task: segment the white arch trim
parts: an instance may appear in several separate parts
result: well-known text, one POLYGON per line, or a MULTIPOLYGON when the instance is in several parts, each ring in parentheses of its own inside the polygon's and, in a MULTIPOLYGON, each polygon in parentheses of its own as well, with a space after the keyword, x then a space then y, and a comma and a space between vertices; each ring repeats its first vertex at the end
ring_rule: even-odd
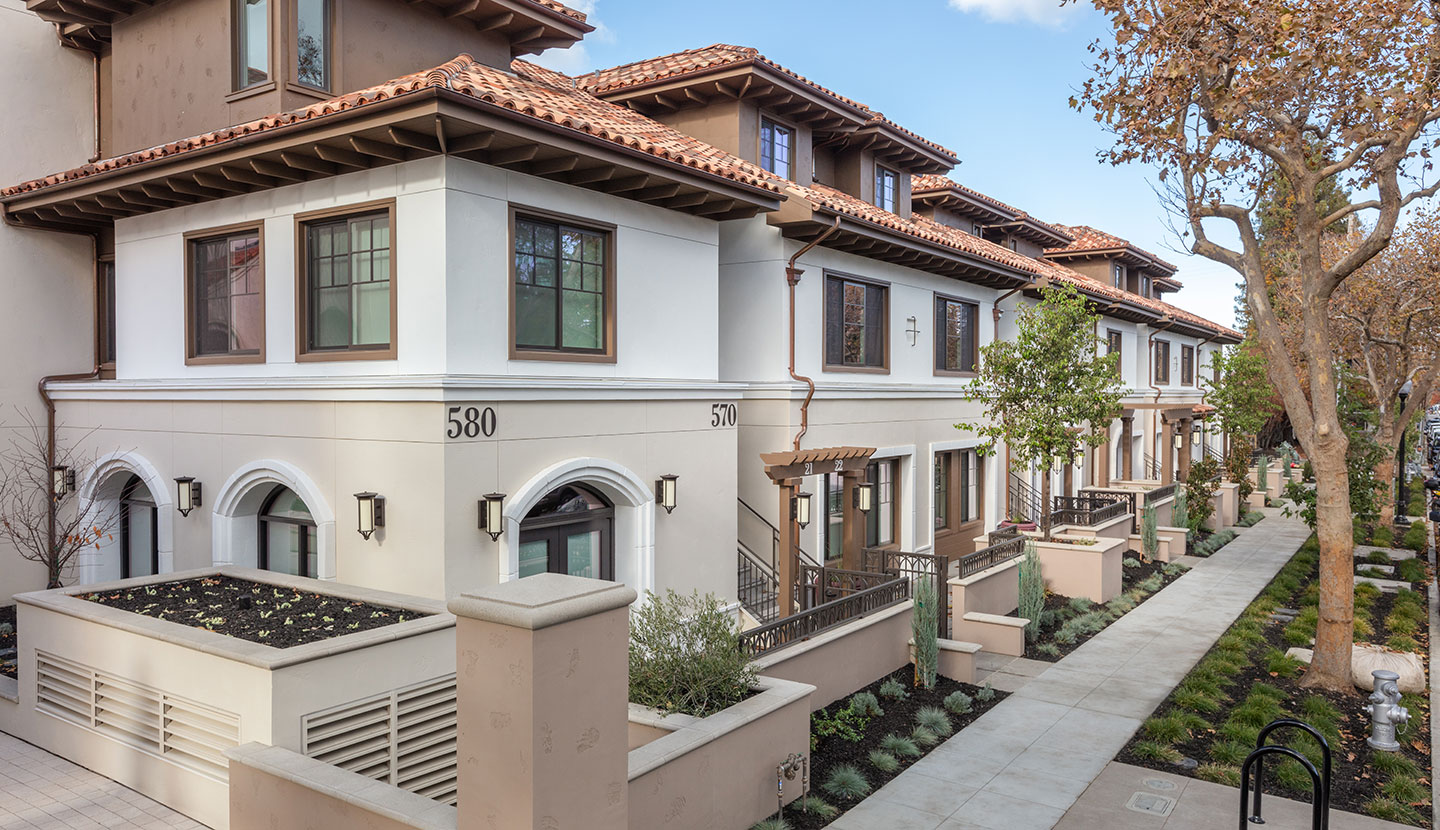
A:
MULTIPOLYGON (((174 571, 174 546, 173 523, 175 514, 171 486, 148 459, 132 451, 115 451, 100 457, 82 483, 79 496, 87 506, 98 500, 105 500, 110 497, 100 490, 117 473, 134 474, 145 484, 156 506, 156 525, 158 564, 160 574, 174 571)), ((97 582, 102 557, 114 554, 113 545, 105 545, 100 550, 92 549, 78 557, 77 576, 81 584, 97 582)))
POLYGON ((507 500, 504 511, 504 532, 499 541, 499 582, 518 579, 520 523, 529 511, 546 495, 558 487, 581 482, 594 487, 614 504, 615 575, 617 580, 635 589, 640 594, 654 590, 654 563, 655 501, 650 486, 632 471, 620 464, 602 458, 585 457, 569 459, 553 465, 532 478, 507 500))
POLYGON ((212 557, 215 565, 233 565, 256 567, 258 523, 256 519, 267 485, 282 485, 292 490, 304 501, 316 523, 317 535, 317 578, 333 580, 337 577, 335 516, 321 490, 300 469, 285 461, 267 459, 251 462, 237 469, 220 488, 214 502, 212 521, 212 557))

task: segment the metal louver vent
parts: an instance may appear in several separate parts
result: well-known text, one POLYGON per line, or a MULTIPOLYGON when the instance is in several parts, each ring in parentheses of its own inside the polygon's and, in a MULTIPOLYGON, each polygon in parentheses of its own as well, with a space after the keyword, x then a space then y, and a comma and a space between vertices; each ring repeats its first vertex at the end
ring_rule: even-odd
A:
POLYGON ((306 715, 302 720, 304 755, 451 805, 456 804, 456 676, 452 674, 430 681, 306 715))

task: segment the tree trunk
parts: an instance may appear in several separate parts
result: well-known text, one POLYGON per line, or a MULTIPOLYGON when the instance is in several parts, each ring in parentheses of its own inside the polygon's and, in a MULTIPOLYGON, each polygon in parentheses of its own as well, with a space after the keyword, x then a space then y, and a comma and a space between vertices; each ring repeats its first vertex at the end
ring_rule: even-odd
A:
POLYGON ((1395 460, 1398 449, 1394 427, 1394 413, 1389 407, 1383 407, 1380 413, 1377 434, 1377 440, 1381 447, 1385 449, 1385 455, 1376 467, 1375 474, 1383 485, 1379 515, 1379 527, 1392 527, 1395 518, 1396 494, 1396 465, 1395 460))
POLYGON ((1343 435, 1337 441, 1333 434, 1316 441, 1309 457, 1316 474, 1316 506, 1317 530, 1320 549, 1319 574, 1319 616, 1313 660, 1302 682, 1303 686, 1355 694, 1350 671, 1353 642, 1354 580, 1353 533, 1343 435))
POLYGON ((1051 471, 1047 465, 1042 471, 1040 516, 1039 518, 1042 540, 1051 541, 1051 471))

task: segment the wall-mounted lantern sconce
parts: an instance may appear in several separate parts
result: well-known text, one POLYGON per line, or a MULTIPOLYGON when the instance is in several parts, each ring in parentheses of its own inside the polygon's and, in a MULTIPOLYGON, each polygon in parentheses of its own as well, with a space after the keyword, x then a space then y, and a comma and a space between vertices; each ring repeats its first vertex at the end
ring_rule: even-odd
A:
POLYGON ((1085 463, 1085 450, 1081 448, 1076 450, 1072 460, 1072 465, 1077 468, 1083 467, 1085 463))
POLYGON ((678 476, 674 474, 667 474, 661 476, 655 483, 655 493, 656 503, 665 509, 668 515, 677 505, 677 482, 678 476))
POLYGON ((58 465, 51 468, 52 484, 52 494, 56 500, 62 499, 75 489, 76 479, 75 471, 66 465, 58 465))
POLYGON ((1183 449, 1184 445, 1184 437, 1182 433, 1178 431, 1176 431, 1173 436, 1173 447, 1177 450, 1183 449))
POLYGON ((369 540, 377 528, 385 527, 385 498, 373 492, 367 491, 355 494, 358 507, 358 519, 357 530, 364 539, 369 540))
POLYGON ((805 492, 801 492, 792 497, 791 504, 792 518, 801 528, 805 528, 811 522, 812 494, 805 492))
POLYGON ((1192 445, 1197 446, 1202 443, 1204 434, 1203 422, 1197 421, 1192 425, 1191 441, 1192 445))
POLYGON ((503 532, 503 509, 505 494, 497 493, 486 494, 478 503, 479 523, 479 529, 488 533, 494 542, 503 532))
POLYGON ((187 516, 195 508, 201 506, 201 498, 202 490, 200 482, 189 476, 182 476, 175 479, 177 489, 176 496, 176 506, 182 516, 187 516))
POLYGON ((857 483, 854 488, 854 494, 853 498, 854 506, 862 512, 868 513, 873 506, 874 490, 875 485, 872 483, 857 483))

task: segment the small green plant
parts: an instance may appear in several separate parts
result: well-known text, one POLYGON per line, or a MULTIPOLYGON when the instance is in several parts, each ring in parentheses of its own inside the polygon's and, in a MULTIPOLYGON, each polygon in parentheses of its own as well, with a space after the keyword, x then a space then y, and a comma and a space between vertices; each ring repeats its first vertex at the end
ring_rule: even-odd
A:
POLYGON ((919 747, 928 748, 937 744, 940 740, 940 736, 922 726, 917 725, 912 730, 909 736, 910 740, 919 747))
POLYGON ((1401 802, 1411 804, 1424 802, 1430 799, 1430 788, 1421 784, 1413 778, 1406 776, 1397 776, 1386 782, 1382 787, 1382 793, 1386 796, 1401 802))
POLYGON ((868 759, 871 765, 880 772, 888 774, 893 773, 899 769, 900 764, 897 758, 893 755, 883 750, 877 749, 869 752, 868 759))
POLYGON ((1133 748, 1134 754, 1143 758, 1170 763, 1179 763, 1183 757, 1180 752, 1167 744, 1147 740, 1137 741, 1133 748))
POLYGON ((1172 515, 1171 522, 1173 527, 1186 528, 1190 527, 1189 499, 1186 490, 1180 489, 1176 494, 1172 503, 1172 515))
POLYGON ((1140 559, 1133 557, 1125 557, 1122 561, 1122 565, 1128 569, 1138 568, 1143 564, 1140 559))
POLYGON ((1302 666, 1299 660, 1281 651, 1271 648, 1263 656, 1267 671, 1273 675, 1285 678, 1292 677, 1299 673, 1302 666))
POLYGON ((868 717, 881 717, 884 713, 875 695, 869 692, 862 691, 852 695, 849 701, 849 708, 858 714, 868 717))
POLYGON ((953 733, 953 726, 947 713, 942 709, 931 706, 919 708, 914 717, 915 723, 927 729, 936 735, 943 737, 947 737, 953 733))
POLYGON ((751 826, 751 830, 792 830, 792 826, 786 819, 781 816, 775 816, 763 820, 751 826))
POLYGON ((1040 619, 1045 605, 1045 585, 1038 554, 1033 543, 1027 542, 1019 568, 1018 609, 1019 616, 1027 620, 1024 631, 1027 640, 1033 642, 1038 639, 1041 628, 1040 619))
POLYGON ((1405 652, 1415 652, 1420 651, 1420 647, 1412 636, 1396 634, 1392 636, 1388 639, 1386 644, 1391 650, 1405 652))
POLYGON ((915 685, 928 690, 934 688, 938 674, 938 602, 934 580, 928 576, 917 581, 914 587, 912 621, 912 636, 915 646, 915 685))
POLYGON ((959 715, 965 714, 970 712, 972 708, 972 700, 970 696, 958 690, 951 693, 945 697, 942 703, 946 710, 954 714, 959 715))
POLYGON ((663 597, 647 591, 646 600, 630 613, 629 700, 640 705, 702 717, 724 709, 748 695, 756 680, 749 657, 740 647, 740 627, 734 614, 728 612, 714 595, 695 592, 687 596, 668 589, 663 597))
POLYGON ((814 814, 824 820, 829 820, 838 816, 840 812, 838 808, 821 798, 812 794, 807 794, 791 804, 792 808, 801 812, 814 814))
POLYGON ((1204 780, 1232 787, 1238 787, 1240 783, 1240 771, 1239 766, 1211 763, 1199 765, 1196 770, 1196 776, 1204 780))
POLYGON ((1237 766, 1243 763, 1253 749, 1253 746, 1233 741, 1219 741, 1210 747, 1209 756, 1216 764, 1237 766))
POLYGON ((851 743, 860 742, 870 722, 870 718, 858 712, 852 707, 847 705, 836 712, 835 716, 830 716, 825 708, 812 713, 811 733, 813 742, 826 738, 835 737, 851 743))
POLYGON ((1070 599, 1068 605, 1071 610, 1078 614, 1083 614, 1093 610, 1095 603, 1091 600, 1085 597, 1075 597, 1070 599))
POLYGON ((1141 522, 1141 540, 1143 557, 1147 561, 1154 561, 1158 555, 1159 547, 1158 524, 1157 510, 1153 504, 1147 504, 1142 511, 1141 522))
POLYGON ((1387 526, 1382 526, 1375 529, 1371 537, 1372 543, 1378 547, 1391 547, 1394 542, 1393 530, 1387 526))
POLYGON ((1036 647, 1037 652, 1046 656, 1053 657, 1060 657, 1062 652, 1056 644, 1047 642, 1041 644, 1036 647))
POLYGON ((1170 745, 1190 738, 1190 733, 1183 720, 1172 713, 1162 716, 1153 716, 1144 723, 1142 728, 1149 739, 1161 744, 1170 745))
POLYGON ((996 691, 986 680, 978 690, 975 697, 982 702, 988 702, 994 699, 996 691))
POLYGON ((911 758, 918 757, 922 752, 909 737, 900 736, 893 733, 888 733, 878 741, 878 748, 900 758, 911 758))
POLYGON ((883 682, 879 688, 879 696, 896 701, 904 700, 910 696, 902 684, 896 678, 889 678, 883 682))
POLYGON ((1383 774, 1392 777, 1402 777, 1418 778, 1420 774, 1418 767, 1410 760, 1404 756, 1397 753, 1374 751, 1370 753, 1370 765, 1383 774))
POLYGON ((1409 582, 1426 582, 1427 575, 1425 565, 1419 558, 1399 561, 1396 565, 1396 573, 1399 579, 1409 582))
POLYGON ((14 626, 9 623, 0 623, 0 636, 8 637, 14 634, 14 626))
POLYGON ((827 778, 821 787, 827 793, 838 798, 853 800, 862 798, 870 793, 871 785, 862 772, 852 764, 839 764, 831 768, 827 778))
POLYGON ((1400 546, 1418 552, 1424 550, 1426 546, 1426 533, 1424 523, 1415 523, 1406 532, 1401 539, 1400 546))
POLYGON ((1420 813, 1413 807, 1389 797, 1383 797, 1370 800, 1364 806, 1365 813, 1381 820, 1418 826, 1424 826, 1424 821, 1420 813))

